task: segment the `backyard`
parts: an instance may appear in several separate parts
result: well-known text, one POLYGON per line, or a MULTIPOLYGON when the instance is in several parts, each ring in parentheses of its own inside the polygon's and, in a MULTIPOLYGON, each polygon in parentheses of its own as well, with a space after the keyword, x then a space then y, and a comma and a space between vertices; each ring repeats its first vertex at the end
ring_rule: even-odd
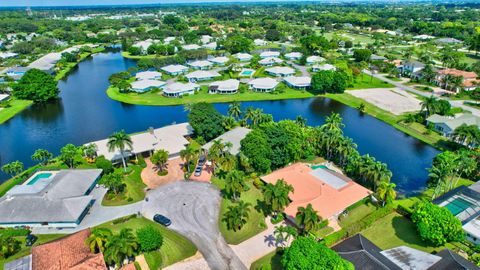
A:
MULTIPOLYGON (((145 190, 146 186, 143 182, 141 178, 141 172, 144 168, 138 165, 129 164, 128 170, 127 174, 124 174, 124 178, 125 190, 120 195, 107 194, 102 201, 102 205, 107 206, 115 206, 124 205, 140 201, 145 198, 145 190)), ((114 169, 117 171, 123 172, 123 167, 114 169)))

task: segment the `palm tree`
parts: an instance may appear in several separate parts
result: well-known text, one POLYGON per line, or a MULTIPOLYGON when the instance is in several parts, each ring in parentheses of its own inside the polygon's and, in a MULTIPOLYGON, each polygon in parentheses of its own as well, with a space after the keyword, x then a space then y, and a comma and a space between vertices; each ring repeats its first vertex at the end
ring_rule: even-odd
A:
POLYGON ((299 126, 304 127, 305 127, 307 123, 307 119, 304 117, 299 115, 299 116, 296 117, 295 121, 299 126))
POLYGON ((165 150, 161 149, 153 153, 153 154, 150 159, 151 162, 156 165, 160 172, 164 172, 163 171, 168 160, 169 154, 169 152, 165 150))
POLYGON ((344 124, 342 122, 342 117, 337 113, 332 113, 331 115, 326 117, 325 123, 321 128, 326 131, 341 131, 341 130, 344 126, 344 124))
POLYGON ((228 229, 234 231, 241 230, 244 225, 248 222, 249 215, 251 208, 251 204, 247 202, 247 203, 240 201, 235 205, 228 206, 223 218, 222 221, 226 223, 228 229))
POLYGON ((237 163, 237 159, 236 156, 233 155, 228 152, 226 152, 222 158, 220 160, 220 166, 223 171, 230 171, 236 168, 237 163))
POLYGON ((255 111, 254 113, 255 109, 253 107, 249 106, 249 108, 248 106, 245 112, 244 119, 248 121, 249 120, 253 121, 253 119, 255 116, 255 111))
POLYGON ((4 172, 11 175, 13 177, 15 177, 23 171, 24 167, 23 163, 22 162, 17 160, 10 163, 8 163, 2 166, 1 169, 4 172))
POLYGON ((237 201, 239 197, 241 192, 248 190, 248 186, 246 182, 246 178, 244 172, 236 170, 232 170, 226 174, 224 178, 225 184, 225 191, 233 196, 233 200, 237 201))
POLYGON ((290 192, 294 193, 294 187, 286 183, 283 179, 279 179, 274 185, 269 183, 263 187, 263 191, 265 204, 269 207, 271 211, 273 211, 275 218, 279 212, 283 211, 290 203, 289 196, 290 192))
POLYGON ((275 226, 274 233, 275 238, 277 243, 281 243, 284 248, 287 243, 288 243, 291 238, 295 238, 299 235, 297 231, 294 227, 286 225, 281 225, 279 226, 275 226))
POLYGON ((90 248, 91 252, 95 253, 99 252, 103 253, 105 248, 105 245, 110 237, 112 236, 112 232, 109 229, 105 228, 96 228, 91 231, 91 232, 90 236, 86 239, 85 244, 90 248))
POLYGON ((241 116, 242 112, 241 110, 241 106, 240 102, 236 101, 233 101, 229 106, 228 110, 228 114, 229 116, 234 118, 237 119, 241 116))
POLYGON ((113 134, 109 136, 107 144, 109 152, 113 152, 118 149, 120 152, 125 173, 127 167, 125 157, 125 151, 127 148, 131 151, 133 144, 131 138, 128 134, 126 134, 124 130, 121 130, 121 131, 113 133, 113 134))
POLYGON ((47 150, 43 149, 37 149, 31 157, 32 160, 37 161, 41 164, 46 163, 48 163, 48 159, 49 161, 53 156, 54 155, 47 150))
POLYGON ((212 145, 208 151, 208 158, 212 163, 213 170, 215 171, 215 170, 217 166, 220 162, 224 154, 225 149, 225 145, 222 141, 222 139, 217 139, 212 142, 212 145))
POLYGON ((427 117, 433 114, 437 111, 438 103, 438 99, 432 95, 432 96, 425 98, 425 100, 421 102, 421 112, 425 112, 425 116, 427 117))
POLYGON ((385 206, 385 204, 389 204, 393 202, 396 197, 396 192, 395 190, 396 186, 394 183, 390 183, 386 181, 382 181, 378 186, 377 190, 376 190, 379 200, 382 201, 382 206, 385 206))
POLYGON ((233 129, 237 124, 236 119, 230 116, 228 117, 224 117, 223 120, 222 127, 223 125, 224 129, 228 131, 229 130, 233 129))
POLYGON ((302 231, 302 234, 306 234, 312 232, 317 228, 321 221, 321 219, 318 215, 317 211, 314 210, 312 205, 308 203, 307 207, 298 207, 297 213, 295 218, 297 223, 300 227, 302 231))
POLYGON ((190 164, 193 160, 197 159, 200 153, 200 149, 196 147, 190 143, 186 148, 180 151, 180 156, 184 161, 185 166, 186 164, 187 170, 190 174, 190 164))
POLYGON ((130 228, 121 229, 120 233, 116 235, 112 235, 107 242, 105 246, 105 250, 104 255, 106 261, 110 265, 122 266, 124 260, 128 257, 134 256, 138 248, 138 244, 136 239, 130 228))

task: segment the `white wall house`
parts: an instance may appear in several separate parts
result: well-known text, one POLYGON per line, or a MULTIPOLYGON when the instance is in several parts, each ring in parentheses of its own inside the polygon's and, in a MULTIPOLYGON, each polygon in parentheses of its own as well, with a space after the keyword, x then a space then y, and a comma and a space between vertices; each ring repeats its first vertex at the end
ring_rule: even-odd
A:
POLYGON ((194 62, 187 63, 187 65, 194 69, 201 70, 206 70, 210 69, 213 65, 213 63, 209 61, 205 60, 198 60, 196 61, 192 61, 194 62))
POLYGON ((200 89, 200 85, 193 83, 185 83, 175 82, 173 83, 168 85, 164 87, 162 94, 167 97, 177 97, 185 95, 189 95, 193 94, 200 89))
POLYGON ((161 68, 161 70, 167 73, 168 74, 175 76, 181 74, 182 74, 188 71, 188 67, 181 65, 176 64, 174 65, 169 65, 161 68))
POLYGON ((242 62, 246 62, 251 60, 253 56, 251 54, 245 53, 238 53, 233 56, 238 59, 238 60, 242 62))
POLYGON ((284 66, 274 66, 276 67, 271 67, 264 70, 269 74, 273 76, 280 77, 282 77, 291 76, 295 74, 295 70, 293 68, 284 66))
POLYGON ((283 60, 277 57, 267 57, 269 58, 265 58, 258 61, 259 64, 263 66, 272 66, 276 64, 280 64, 283 63, 283 60))
POLYGON ((222 81, 217 81, 210 84, 208 89, 210 94, 234 94, 238 92, 240 82, 238 81, 240 80, 233 79, 230 79, 222 81))
POLYGON ((155 88, 159 88, 163 87, 166 83, 167 82, 157 80, 153 80, 147 79, 148 80, 143 80, 135 81, 131 83, 132 91, 138 92, 141 93, 149 91, 155 88))
POLYGON ((284 81, 289 87, 297 89, 306 89, 310 87, 311 85, 311 78, 306 76, 302 76, 298 77, 294 76, 288 76, 283 79, 284 81))
POLYGON ((191 82, 203 81, 210 80, 214 79, 214 78, 222 76, 217 72, 215 71, 211 71, 197 70, 186 75, 187 79, 191 82))
POLYGON ((278 57, 280 56, 280 52, 276 51, 265 51, 261 53, 260 54, 260 58, 263 58, 278 57))
POLYGON ((285 58, 289 60, 298 60, 302 58, 303 54, 299 52, 292 52, 285 54, 285 58))
POLYGON ((273 92, 278 85, 280 83, 274 79, 270 78, 258 78, 250 81, 248 84, 253 91, 260 92, 273 92))

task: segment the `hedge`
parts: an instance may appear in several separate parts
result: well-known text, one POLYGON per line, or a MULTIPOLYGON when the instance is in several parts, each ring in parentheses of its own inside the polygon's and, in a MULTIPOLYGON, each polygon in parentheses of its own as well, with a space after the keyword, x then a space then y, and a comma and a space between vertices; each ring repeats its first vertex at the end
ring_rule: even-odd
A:
POLYGON ((4 238, 15 237, 26 236, 30 234, 31 231, 29 229, 21 228, 3 228, 5 229, 0 229, 0 237, 6 237, 4 238))

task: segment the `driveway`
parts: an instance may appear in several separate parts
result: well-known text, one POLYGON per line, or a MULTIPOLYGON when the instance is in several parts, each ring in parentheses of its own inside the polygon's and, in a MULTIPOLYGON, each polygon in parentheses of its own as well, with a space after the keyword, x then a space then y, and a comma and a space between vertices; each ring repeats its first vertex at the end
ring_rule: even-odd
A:
POLYGON ((155 164, 154 166, 148 157, 145 161, 147 165, 141 172, 141 178, 146 185, 151 189, 154 189, 162 185, 166 185, 167 184, 178 181, 184 178, 184 173, 182 168, 183 166, 183 161, 179 158, 168 160, 166 167, 168 171, 168 174, 164 176, 158 176, 158 170, 155 164))
POLYGON ((181 181, 162 186, 147 193, 148 201, 144 203, 143 215, 151 220, 155 214, 160 213, 168 217, 172 220, 172 224, 170 228, 178 232, 186 237, 194 243, 202 254, 211 269, 217 269, 221 270, 230 269, 247 269, 244 265, 225 241, 218 228, 219 211, 221 200, 220 192, 215 187, 210 184, 191 181, 181 181))

